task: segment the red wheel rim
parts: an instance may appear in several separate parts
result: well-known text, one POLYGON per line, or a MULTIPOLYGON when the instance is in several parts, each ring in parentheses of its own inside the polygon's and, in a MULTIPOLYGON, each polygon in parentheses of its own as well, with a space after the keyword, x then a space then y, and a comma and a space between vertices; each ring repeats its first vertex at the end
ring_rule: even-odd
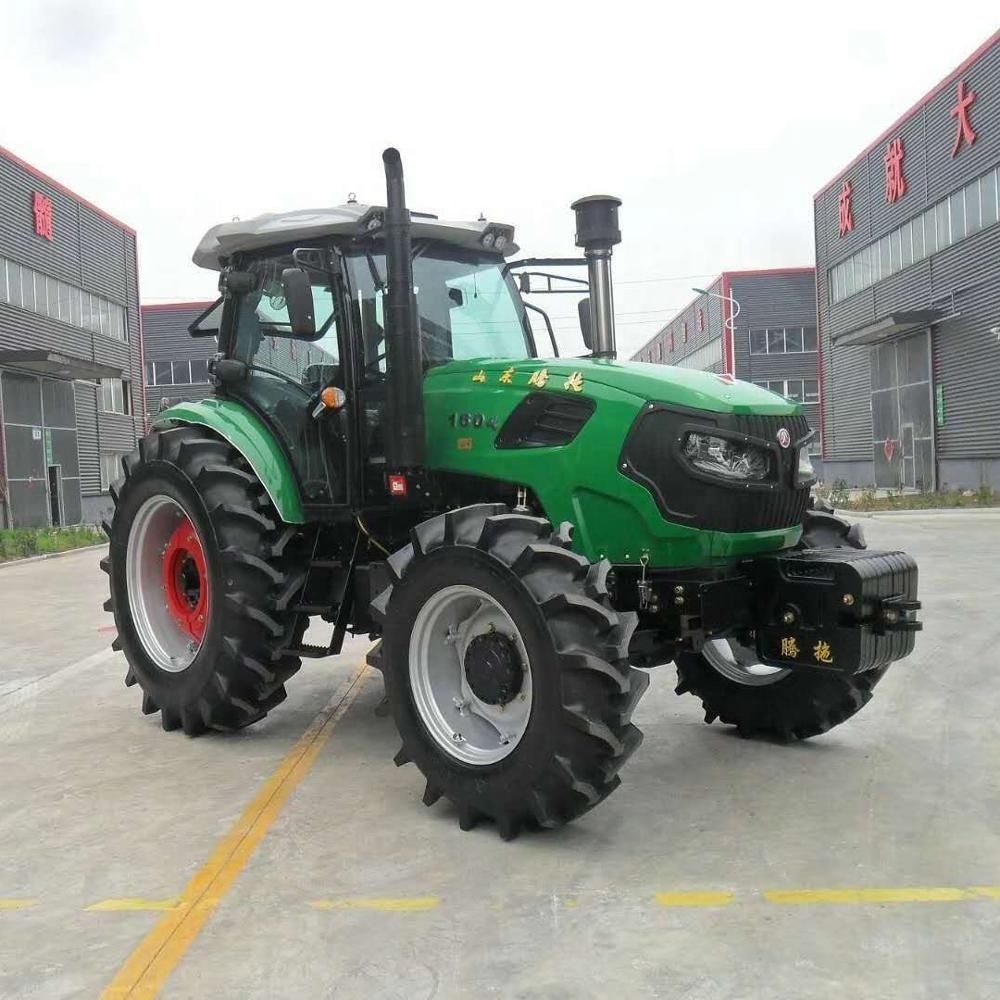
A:
POLYGON ((171 615, 180 627, 197 642, 202 642, 207 622, 209 602, 207 566, 203 546, 196 530, 188 518, 184 517, 178 523, 167 543, 163 556, 163 580, 166 605, 171 615))

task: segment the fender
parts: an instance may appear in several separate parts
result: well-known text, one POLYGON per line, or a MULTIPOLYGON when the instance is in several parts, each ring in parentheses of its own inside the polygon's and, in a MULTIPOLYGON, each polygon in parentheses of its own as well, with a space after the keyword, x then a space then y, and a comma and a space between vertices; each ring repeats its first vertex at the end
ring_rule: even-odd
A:
POLYGON ((262 420, 244 406, 229 400, 209 398, 200 401, 178 403, 156 414, 151 423, 158 428, 172 424, 197 425, 207 427, 224 439, 244 456, 264 487, 283 521, 292 524, 300 524, 306 521, 294 472, 287 458, 273 435, 262 420))

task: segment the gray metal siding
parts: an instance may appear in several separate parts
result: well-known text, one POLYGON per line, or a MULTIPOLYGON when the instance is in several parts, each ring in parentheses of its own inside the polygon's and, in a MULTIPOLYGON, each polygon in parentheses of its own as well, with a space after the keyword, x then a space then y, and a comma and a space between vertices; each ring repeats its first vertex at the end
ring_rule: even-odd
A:
POLYGON ((42 348, 61 351, 75 356, 89 359, 93 357, 93 340, 101 336, 4 303, 0 303, 0 350, 13 349, 42 348))
MULTIPOLYGON (((72 387, 76 425, 77 458, 71 461, 69 439, 52 442, 65 477, 72 478, 69 471, 76 463, 84 496, 100 493, 100 452, 133 450, 143 425, 141 345, 135 234, 0 152, 0 256, 103 297, 126 307, 129 341, 125 343, 0 302, 0 349, 48 349, 120 367, 131 389, 131 416, 98 413, 97 392, 92 384, 74 383, 72 387), (52 199, 54 239, 50 241, 36 234, 32 201, 36 190, 52 199)), ((67 490, 65 514, 82 510, 79 497, 72 501, 67 490)))
POLYGON ((995 109, 1000 105, 1000 43, 995 42, 977 61, 946 81, 940 91, 817 196, 814 207, 820 337, 823 353, 825 451, 828 461, 871 461, 870 347, 831 347, 832 336, 880 320, 892 312, 939 306, 949 315, 931 330, 935 382, 944 388, 946 418, 945 426, 936 428, 936 451, 938 464, 1000 456, 1000 342, 994 331, 1000 322, 1000 224, 979 232, 837 304, 830 304, 828 270, 835 264, 910 219, 1000 161, 1000 129, 995 109), (897 202, 886 203, 884 157, 888 143, 897 136, 904 140, 906 192, 897 202), (950 111, 956 102, 960 79, 978 96, 969 113, 977 140, 951 156, 958 126, 950 111), (838 234, 839 193, 845 177, 853 183, 854 231, 841 238, 838 234))
POLYGON ((215 338, 193 338, 188 332, 188 327, 207 308, 207 304, 180 304, 174 307, 154 306, 143 306, 142 312, 146 361, 168 361, 194 359, 209 359, 217 351, 215 338))
POLYGON ((25 171, 19 166, 0 155, 0 247, 5 255, 22 264, 79 286, 83 282, 80 248, 80 206, 70 198, 25 171), (43 193, 52 200, 54 240, 50 241, 36 234, 33 207, 34 192, 43 193))
POLYGON ((122 305, 126 304, 127 285, 125 276, 126 262, 125 242, 130 237, 121 230, 114 227, 105 219, 86 209, 81 209, 80 218, 81 246, 86 249, 81 258, 82 283, 85 287, 122 305))
POLYGON ((754 382, 782 378, 818 378, 818 354, 814 352, 774 355, 755 355, 750 353, 749 330, 754 329, 816 325, 815 280, 813 271, 798 273, 749 275, 733 274, 730 283, 731 293, 740 306, 735 325, 735 373, 738 378, 754 382))
MULTIPOLYGON (((200 360, 208 360, 218 352, 215 338, 193 338, 187 328, 211 304, 207 301, 202 303, 180 303, 173 305, 144 306, 142 312, 146 363, 200 360)), ((172 403, 204 399, 213 394, 213 386, 209 384, 187 384, 183 385, 147 385, 146 411, 151 415, 157 412, 164 397, 172 403)))
POLYGON ((101 493, 100 470, 100 440, 98 428, 97 403, 97 390, 92 384, 77 382, 74 386, 76 420, 80 461, 81 491, 85 497, 101 493))
POLYGON ((933 262, 933 288, 935 296, 942 296, 946 312, 951 313, 951 297, 954 292, 954 316, 935 326, 933 333, 935 379, 944 389, 946 424, 937 429, 938 459, 964 459, 1000 457, 1000 225, 996 225, 937 255, 933 262))
POLYGON ((147 403, 148 411, 151 416, 158 412, 163 400, 167 400, 170 405, 180 402, 193 402, 213 396, 214 388, 211 384, 199 385, 147 387, 147 403))
POLYGON ((973 145, 963 144, 957 156, 950 156, 957 131, 956 120, 948 114, 956 102, 958 82, 946 87, 922 109, 926 128, 928 165, 926 198, 932 203, 974 176, 988 169, 1000 160, 1000 118, 997 113, 1000 102, 1000 44, 996 44, 960 77, 967 83, 967 90, 977 93, 977 99, 970 109, 970 119, 977 136, 973 145))

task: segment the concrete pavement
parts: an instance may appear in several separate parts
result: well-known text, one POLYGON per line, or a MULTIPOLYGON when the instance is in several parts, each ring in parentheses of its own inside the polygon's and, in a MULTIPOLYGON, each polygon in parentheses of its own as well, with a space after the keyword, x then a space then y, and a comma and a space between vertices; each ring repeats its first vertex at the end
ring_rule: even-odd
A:
POLYGON ((349 683, 368 643, 355 642, 341 658, 307 664, 289 684, 289 699, 260 724, 238 735, 189 739, 139 715, 137 689, 124 689, 122 658, 110 652, 99 551, 0 570, 0 993, 0 998, 99 997, 153 928, 177 911, 184 894, 250 809, 268 822, 246 830, 253 850, 204 896, 205 918, 171 967, 160 992, 166 998, 456 997, 606 997, 613 993, 670 998, 988 998, 997 996, 1000 966, 994 945, 1000 925, 1000 696, 993 677, 1000 635, 997 513, 865 519, 870 548, 904 548, 919 560, 924 626, 914 656, 892 667, 865 711, 823 737, 790 747, 738 740, 725 726, 704 726, 698 701, 673 695, 674 668, 658 668, 634 718, 646 739, 623 773, 624 784, 609 800, 569 828, 502 842, 490 825, 463 834, 447 802, 425 809, 417 770, 391 764, 398 744, 391 721, 374 717, 382 681, 366 672, 349 707, 324 729, 311 767, 285 788, 279 807, 258 801, 323 706, 349 683))

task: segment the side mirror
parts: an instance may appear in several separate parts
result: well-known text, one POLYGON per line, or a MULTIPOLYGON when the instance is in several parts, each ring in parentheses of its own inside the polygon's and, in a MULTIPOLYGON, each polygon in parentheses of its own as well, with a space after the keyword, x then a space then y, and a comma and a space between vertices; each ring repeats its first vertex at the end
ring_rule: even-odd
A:
POLYGON ((310 338, 316 335, 314 302, 311 283, 306 272, 300 268, 285 268, 282 272, 281 281, 290 323, 292 336, 310 338))
POLYGON ((587 297, 578 302, 578 310, 581 332, 584 343, 588 350, 593 351, 590 299, 587 297))

